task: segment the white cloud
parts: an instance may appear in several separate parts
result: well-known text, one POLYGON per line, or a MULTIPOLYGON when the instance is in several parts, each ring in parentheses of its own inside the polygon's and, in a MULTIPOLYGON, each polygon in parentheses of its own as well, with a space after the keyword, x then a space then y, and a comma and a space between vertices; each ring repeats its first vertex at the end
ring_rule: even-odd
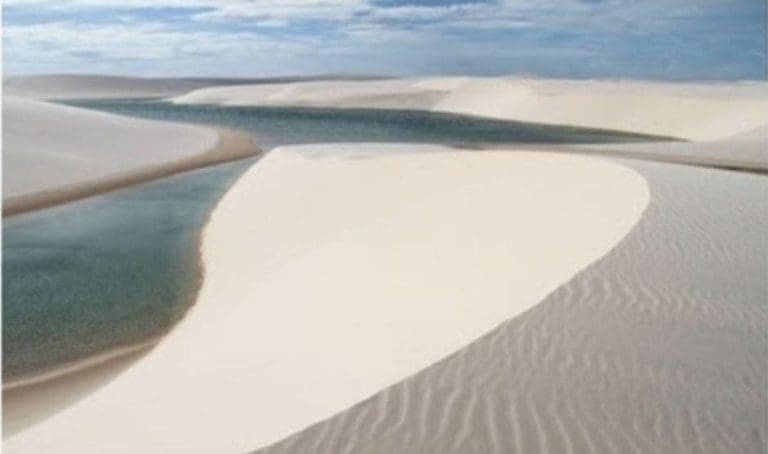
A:
POLYGON ((207 6, 214 8, 210 11, 197 14, 195 18, 205 20, 209 19, 222 20, 247 20, 251 19, 262 20, 341 20, 349 17, 364 5, 361 0, 288 0, 278 2, 266 0, 252 0, 250 1, 225 1, 213 2, 207 6))
MULTIPOLYGON (((227 70, 222 67, 205 68, 200 62, 230 61, 230 69, 259 68, 273 61, 293 59, 293 67, 309 68, 313 65, 335 65, 344 59, 362 67, 383 65, 385 59, 371 56, 411 59, 409 64, 417 65, 439 54, 464 56, 468 59, 500 62, 505 59, 492 57, 502 54, 512 63, 526 51, 537 58, 564 52, 573 57, 581 48, 598 53, 623 39, 671 35, 700 15, 710 13, 713 5, 732 5, 756 4, 763 0, 597 0, 501 0, 497 3, 475 2, 424 5, 416 0, 406 5, 381 5, 372 0, 4 0, 4 62, 15 68, 76 68, 87 71, 94 65, 119 68, 126 61, 138 62, 134 66, 159 67, 170 62, 209 74, 227 70), (569 38, 578 35, 581 41, 569 38)), ((685 48, 685 43, 664 41, 677 50, 685 48)), ((658 55, 664 48, 653 50, 658 55)))
POLYGON ((298 55, 312 50, 309 46, 299 41, 276 40, 265 36, 246 32, 223 33, 207 31, 180 31, 159 23, 116 23, 103 26, 59 22, 55 23, 24 25, 6 25, 2 31, 7 57, 17 60, 40 60, 48 62, 61 62, 98 59, 105 60, 151 60, 195 58, 224 55, 244 58, 268 54, 298 55))

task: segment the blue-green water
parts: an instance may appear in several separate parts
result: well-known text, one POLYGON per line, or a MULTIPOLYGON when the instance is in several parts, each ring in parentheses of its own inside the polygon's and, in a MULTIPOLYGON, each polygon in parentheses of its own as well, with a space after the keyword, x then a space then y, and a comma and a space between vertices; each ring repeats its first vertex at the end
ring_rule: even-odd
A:
POLYGON ((498 120, 444 113, 400 110, 308 108, 304 107, 222 107, 211 105, 176 105, 166 102, 119 100, 75 101, 67 104, 145 118, 218 125, 251 132, 255 135, 260 146, 270 148, 278 145, 327 142, 401 142, 455 144, 554 143, 597 143, 659 140, 664 138, 625 132, 498 120))
MULTIPOLYGON (((208 168, 38 212, 6 219, 3 228, 3 376, 7 379, 36 373, 164 333, 182 316, 192 300, 199 281, 198 247, 199 233, 213 207, 236 177, 254 162, 250 160, 208 168)), ((285 144, 359 141, 456 143, 573 143, 650 140, 658 138, 626 133, 500 121, 436 113, 405 111, 195 106, 178 106, 163 102, 110 100, 69 103, 89 108, 147 118, 209 124, 250 131, 264 148, 285 144)))
POLYGON ((234 180, 253 163, 252 159, 195 171, 124 190, 4 220, 3 239, 3 375, 5 379, 44 371, 58 365, 131 344, 161 334, 176 322, 186 310, 199 282, 198 250, 199 234, 215 204, 234 180))

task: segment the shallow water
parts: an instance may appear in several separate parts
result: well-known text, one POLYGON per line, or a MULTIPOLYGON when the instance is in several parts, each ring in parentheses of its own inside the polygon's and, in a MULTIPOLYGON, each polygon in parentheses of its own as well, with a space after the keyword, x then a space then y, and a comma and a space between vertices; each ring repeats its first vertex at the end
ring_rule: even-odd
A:
MULTIPOLYGON (((34 374, 162 334, 180 318, 192 300, 200 274, 197 249, 199 233, 216 202, 238 175, 252 164, 252 160, 205 169, 46 210, 7 219, 3 228, 3 375, 5 379, 34 374)), ((138 117, 218 125, 252 132, 260 146, 267 148, 285 144, 368 141, 390 142, 473 143, 593 143, 658 139, 636 134, 493 120, 442 113, 354 109, 350 110, 313 108, 182 106, 156 101, 101 100, 72 102, 68 104, 138 117)))
POLYGON ((136 187, 4 220, 3 235, 3 379, 42 372, 55 366, 134 343, 161 334, 183 315, 199 283, 198 246, 199 233, 216 203, 233 181, 253 163, 252 159, 195 171, 136 187))
POLYGON ((155 119, 210 124, 252 132, 257 138, 257 143, 265 148, 288 144, 332 142, 406 142, 447 144, 558 143, 596 143, 658 141, 659 137, 615 131, 497 120, 453 114, 421 111, 366 109, 348 109, 293 107, 225 107, 210 105, 177 105, 161 101, 97 100, 93 101, 74 101, 67 104, 126 115, 155 119))

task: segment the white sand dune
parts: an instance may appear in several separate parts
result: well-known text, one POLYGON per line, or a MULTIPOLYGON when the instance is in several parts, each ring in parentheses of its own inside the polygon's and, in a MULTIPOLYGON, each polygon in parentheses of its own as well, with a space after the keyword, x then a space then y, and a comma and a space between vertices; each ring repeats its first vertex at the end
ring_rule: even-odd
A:
POLYGON ((400 108, 449 112, 520 121, 619 130, 702 141, 718 140, 768 124, 768 85, 762 82, 694 84, 649 82, 542 80, 499 78, 422 78, 356 82, 320 82, 204 88, 176 97, 173 102, 195 104, 204 103, 228 105, 287 105, 325 107, 400 108))
POLYGON ((8 95, 37 99, 57 100, 74 99, 129 98, 152 98, 178 96, 190 91, 212 86, 250 84, 309 82, 316 80, 347 81, 382 80, 371 76, 333 75, 335 74, 301 77, 280 77, 247 79, 239 78, 152 78, 88 74, 38 74, 36 75, 15 75, 3 76, 3 92, 8 95))
MULTIPOLYGON (((617 244, 639 219, 650 197, 644 180, 628 168, 599 159, 553 154, 502 151, 474 152, 431 146, 350 144, 283 148, 273 151, 240 179, 217 207, 204 234, 203 255, 207 274, 198 301, 186 317, 155 349, 90 394, 4 440, 4 453, 79 453, 241 452, 277 441, 313 423, 330 416, 446 356, 510 318, 525 311, 617 244)), ((23 415, 24 410, 56 399, 40 385, 30 392, 23 388, 5 395, 5 420, 23 415)), ((390 402, 408 412, 420 399, 390 402)), ((55 394, 68 394, 67 386, 58 388, 55 379, 46 386, 55 394)), ((428 397, 445 386, 434 382, 435 388, 422 390, 428 397)), ((380 422, 358 421, 361 431, 380 422)), ((382 410, 395 410, 383 401, 382 410)))
MULTIPOLYGON (((206 279, 197 305, 167 338, 146 356, 83 372, 85 379, 68 377, 4 393, 5 450, 10 453, 243 452, 276 443, 264 452, 286 453, 393 452, 600 452, 765 452, 768 425, 765 292, 768 269, 768 181, 764 176, 633 160, 615 162, 553 153, 448 150, 439 146, 369 145, 293 146, 276 151, 250 170, 222 201, 205 233, 206 279), (648 202, 647 179, 652 196, 647 213, 625 238, 648 202)), ((704 142, 570 147, 583 152, 765 170, 766 84, 708 84, 455 78, 425 78, 360 82, 315 82, 198 89, 174 100, 186 103, 428 109, 554 124, 560 123, 676 136, 704 142)))
POLYGON ((766 453, 768 418, 768 359, 766 285, 768 270, 768 178, 760 175, 632 160, 623 162, 646 177, 653 196, 642 220, 616 248, 531 309, 443 361, 341 413, 258 453, 262 454, 420 453, 766 453))
POLYGON ((255 147, 246 136, 232 133, 222 134, 214 129, 173 123, 142 120, 8 96, 3 96, 3 213, 18 212, 46 206, 207 164, 254 153, 255 147))
POLYGON ((73 74, 47 74, 41 75, 3 76, 3 90, 4 94, 13 96, 40 99, 87 99, 110 98, 143 98, 175 96, 197 89, 211 85, 214 81, 175 79, 160 79, 103 75, 73 74))
POLYGON ((494 79, 470 80, 434 106, 435 110, 532 122, 622 130, 702 141, 719 139, 755 128, 768 122, 768 95, 765 84, 733 85, 714 84, 708 91, 697 90, 698 86, 654 83, 644 84, 626 84, 607 82, 586 81, 581 83, 574 81, 537 81, 525 83, 516 80, 494 79), (744 91, 751 92, 753 96, 744 96, 744 91))
POLYGON ((768 124, 723 140, 708 142, 675 142, 580 145, 569 147, 574 150, 589 151, 604 155, 629 157, 657 161, 759 171, 768 170, 768 124))
POLYGON ((284 84, 263 84, 211 87, 198 90, 173 98, 173 102, 181 104, 257 105, 268 106, 283 106, 288 105, 318 107, 413 109, 426 110, 448 94, 451 84, 438 81, 430 83, 416 79, 391 79, 367 81, 318 81, 284 84))

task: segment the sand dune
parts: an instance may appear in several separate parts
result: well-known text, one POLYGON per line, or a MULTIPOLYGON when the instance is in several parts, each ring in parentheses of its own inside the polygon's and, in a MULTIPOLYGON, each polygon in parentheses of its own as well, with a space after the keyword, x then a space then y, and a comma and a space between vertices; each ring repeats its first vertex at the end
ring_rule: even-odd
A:
MULTIPOLYGON (((15 430, 2 443, 7 453, 238 452, 267 447, 264 452, 564 452, 765 452, 768 421, 765 277, 768 272, 768 181, 761 175, 630 160, 611 161, 556 153, 451 150, 434 146, 365 144, 289 147, 273 152, 245 174, 216 209, 204 237, 205 280, 198 303, 170 335, 146 356, 84 372, 85 380, 58 379, 5 393, 4 418, 15 430)), ((546 123, 560 123, 676 136, 704 142, 570 147, 581 152, 765 170, 766 84, 685 84, 456 78, 425 78, 360 82, 318 82, 206 88, 175 98, 175 102, 427 109, 546 123)), ((194 133, 173 139, 201 145, 211 132, 191 126, 194 133)), ((102 118, 122 141, 137 140, 132 134, 102 118)), ((35 136, 17 122, 34 150, 49 134, 35 136)), ((13 99, 30 109, 29 119, 45 110, 13 99)), ((159 129, 184 126, 153 123, 159 129)))
POLYGON ((3 96, 3 214, 11 214, 47 206, 217 162, 229 160, 255 153, 257 149, 245 135, 202 127, 142 120, 7 96, 3 96))
POLYGON ((765 453, 768 422, 768 363, 766 288, 768 269, 768 180, 763 176, 727 171, 636 161, 625 162, 648 180, 652 196, 649 208, 637 226, 615 249, 524 314, 509 321, 481 339, 443 361, 349 409, 258 453, 462 453, 765 453))
POLYGON ((3 76, 3 92, 7 95, 40 99, 81 99, 104 98, 144 98, 173 96, 211 85, 216 81, 207 82, 198 80, 172 79, 159 79, 103 75, 54 74, 46 75, 3 76))
POLYGON ((3 76, 3 90, 6 95, 38 99, 58 100, 71 99, 129 98, 152 98, 176 96, 195 90, 207 87, 246 84, 288 84, 298 82, 312 82, 316 80, 341 81, 383 80, 383 78, 374 76, 334 74, 311 76, 254 78, 151 78, 87 74, 41 74, 3 76))
POLYGON ((707 142, 671 142, 620 144, 596 145, 578 145, 570 148, 582 151, 589 150, 598 154, 639 158, 647 160, 739 169, 755 171, 768 171, 768 125, 766 125, 722 140, 707 142))
POLYGON ((516 80, 494 79, 470 80, 437 104, 434 110, 535 122, 621 130, 675 137, 698 141, 719 139, 755 128, 767 123, 768 95, 764 84, 745 85, 741 87, 716 84, 705 92, 695 90, 697 86, 652 83, 644 85, 635 82, 635 88, 630 84, 589 81, 581 83, 573 81, 539 81, 524 83, 516 80), (743 91, 752 91, 753 97, 744 97, 743 91))
MULTIPOLYGON (((184 320, 153 350, 103 386, 42 421, 4 440, 7 453, 238 452, 272 443, 337 412, 437 361, 540 301, 545 295, 612 248, 636 223, 649 200, 645 181, 627 168, 598 159, 541 153, 457 151, 435 146, 331 145, 282 148, 272 152, 244 175, 217 207, 207 228, 203 248, 206 276, 198 301, 184 320)), ((27 408, 59 400, 38 387, 32 391, 6 394, 6 402, 26 398, 27 408)), ((415 400, 382 402, 382 414, 419 403, 415 400)), ((359 421, 361 432, 382 422, 359 421)), ((5 420, 25 415, 6 412, 5 420)))
POLYGON ((172 100, 178 103, 209 103, 227 105, 295 105, 324 107, 401 108, 449 112, 521 121, 620 130, 701 141, 718 140, 768 124, 768 86, 764 83, 722 83, 698 84, 610 81, 533 80, 504 78, 423 78, 357 82, 323 82, 207 88, 193 91, 172 100))
POLYGON ((346 81, 320 81, 286 84, 267 84, 213 87, 198 90, 173 98, 173 102, 182 104, 258 105, 271 106, 289 105, 323 107, 412 109, 427 110, 448 94, 450 84, 436 82, 431 84, 415 79, 392 79, 384 80, 350 82, 346 81))

